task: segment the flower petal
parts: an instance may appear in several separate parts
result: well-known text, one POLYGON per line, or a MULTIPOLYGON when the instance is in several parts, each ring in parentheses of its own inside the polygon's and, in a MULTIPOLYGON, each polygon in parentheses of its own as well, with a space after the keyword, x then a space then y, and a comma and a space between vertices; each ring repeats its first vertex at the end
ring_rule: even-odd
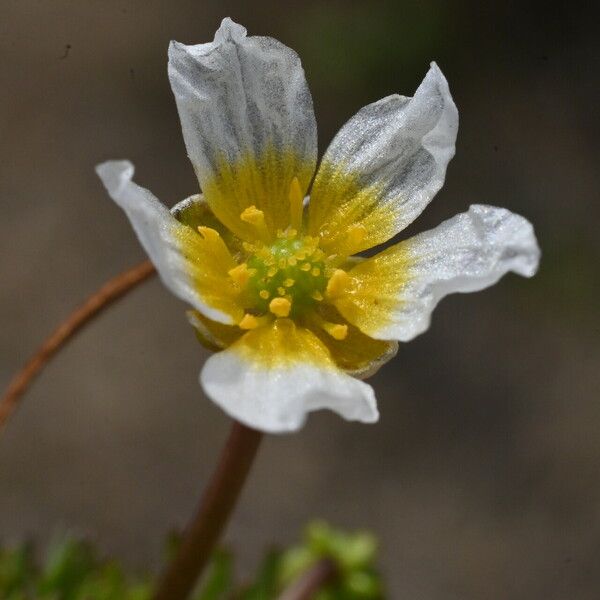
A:
POLYGON ((235 266, 234 261, 228 266, 226 257, 216 254, 211 246, 200 234, 189 227, 178 222, 167 208, 163 205, 148 191, 133 182, 134 167, 129 161, 109 161, 97 166, 96 170, 111 197, 126 213, 142 245, 156 267, 163 282, 172 292, 211 319, 224 323, 237 323, 244 313, 235 300, 236 290, 227 276, 227 267, 235 266))
POLYGON ((245 28, 225 18, 211 43, 189 46, 172 41, 169 51, 169 75, 179 112, 186 146, 206 198, 217 217, 244 240, 256 237, 251 225, 240 220, 240 215, 246 207, 253 205, 265 213, 266 224, 272 233, 290 223, 290 190, 294 177, 298 179, 301 194, 306 192, 316 164, 316 126, 311 97, 300 61, 296 53, 276 40, 266 37, 247 37, 245 28))
POLYGON ((396 95, 390 96, 363 108, 338 133, 327 150, 314 182, 309 207, 309 231, 314 235, 321 235, 325 246, 331 251, 352 254, 385 242, 412 222, 424 209, 443 184, 447 165, 454 153, 458 124, 458 113, 450 94, 447 82, 437 65, 432 63, 430 70, 412 98, 396 95), (347 233, 359 226, 363 227, 363 233, 356 238, 352 248, 347 248, 347 233))
POLYGON ((201 372, 201 383, 208 396, 232 417, 251 427, 267 432, 280 433, 298 430, 304 423, 309 412, 326 408, 336 412, 346 419, 370 423, 379 420, 373 389, 367 384, 351 377, 336 367, 324 345, 309 330, 296 326, 290 319, 278 319, 271 324, 248 332, 228 349, 209 358, 201 372))
POLYGON ((428 328, 432 311, 440 300, 449 293, 478 291, 494 284, 507 272, 511 271, 529 278, 537 271, 540 253, 531 224, 524 218, 505 209, 473 204, 468 212, 460 214, 431 230, 400 243, 355 266, 349 273, 351 284, 344 294, 335 300, 335 305, 344 317, 368 335, 380 339, 410 340, 428 328))

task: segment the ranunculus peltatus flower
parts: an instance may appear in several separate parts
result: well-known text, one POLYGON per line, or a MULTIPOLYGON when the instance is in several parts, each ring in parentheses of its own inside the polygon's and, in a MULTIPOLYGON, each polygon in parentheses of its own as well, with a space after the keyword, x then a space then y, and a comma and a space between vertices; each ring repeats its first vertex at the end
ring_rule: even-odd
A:
POLYGON ((268 432, 294 431, 303 425, 308 412, 327 407, 347 419, 373 423, 379 418, 373 389, 362 380, 395 355, 398 341, 408 341, 428 328, 431 312, 441 298, 450 293, 477 291, 489 286, 509 271, 528 277, 535 273, 540 254, 530 222, 502 208, 476 205, 429 231, 398 243, 365 260, 358 253, 385 243, 409 225, 425 208, 443 184, 447 165, 454 154, 459 116, 442 71, 434 63, 412 98, 394 94, 364 107, 340 130, 323 156, 308 199, 307 192, 317 164, 317 132, 311 97, 297 53, 270 37, 247 37, 245 28, 225 18, 211 43, 189 46, 173 42, 169 50, 169 76, 178 107, 186 146, 203 194, 190 197, 169 210, 148 191, 132 182, 134 167, 126 161, 105 163, 96 168, 113 200, 123 208, 167 288, 194 308, 188 314, 202 342, 218 352, 208 359, 200 376, 205 393, 236 420, 268 432))

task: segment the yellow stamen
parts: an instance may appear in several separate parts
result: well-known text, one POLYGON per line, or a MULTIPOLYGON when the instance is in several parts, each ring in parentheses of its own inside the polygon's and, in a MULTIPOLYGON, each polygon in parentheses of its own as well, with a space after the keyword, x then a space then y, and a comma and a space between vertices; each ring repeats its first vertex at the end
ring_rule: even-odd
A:
POLYGON ((246 313, 238 325, 242 329, 247 330, 254 329, 259 326, 259 321, 256 316, 246 313))
POLYGON ((258 317, 247 312, 242 319, 238 324, 238 328, 246 330, 250 330, 266 324, 272 319, 268 315, 258 317))
POLYGON ((286 292, 285 288, 280 286, 280 287, 277 288, 277 291, 280 296, 284 296, 286 293, 286 292))
POLYGON ((294 177, 291 182, 289 191, 290 213, 290 220, 292 227, 298 230, 300 229, 302 225, 303 203, 304 201, 301 188, 300 183, 297 177, 294 177))
POLYGON ((315 261, 320 261, 325 257, 325 253, 320 249, 315 249, 317 250, 314 250, 311 256, 312 260, 315 261))
POLYGON ((219 234, 215 229, 203 226, 198 226, 197 228, 199 233, 201 234, 204 239, 210 242, 214 242, 220 237, 219 234))
POLYGON ((254 226, 260 238, 264 241, 268 241, 270 237, 265 221, 264 211, 258 209, 253 204, 244 210, 240 215, 241 220, 254 226))
POLYGON ((269 298, 270 296, 270 292, 265 289, 264 289, 259 292, 259 296, 263 299, 265 300, 269 298))
POLYGON ((289 315, 291 308, 291 303, 288 299, 284 298, 274 298, 269 305, 269 309, 272 313, 278 317, 286 317, 289 315))
POLYGON ((248 268, 246 263, 243 263, 228 271, 229 275, 238 286, 242 287, 246 285, 251 274, 250 270, 248 268))
POLYGON ((220 263, 224 271, 229 270, 234 267, 235 262, 228 248, 218 232, 213 228, 202 226, 198 226, 197 229, 207 246, 207 248, 220 263))
POLYGON ((287 278, 283 283, 284 287, 288 288, 293 286, 295 282, 295 280, 291 278, 287 278))
POLYGON ((348 331, 348 325, 336 324, 327 322, 323 322, 322 327, 330 336, 337 340, 343 340, 347 337, 348 331))
POLYGON ((323 295, 317 290, 315 290, 311 295, 312 298, 317 301, 322 301, 323 299, 323 295))
POLYGON ((300 267, 301 270, 307 272, 311 270, 311 264, 309 263, 303 263, 300 267))
POLYGON ((249 223, 256 226, 264 222, 264 212, 258 209, 253 204, 245 209, 240 215, 240 219, 245 222, 249 223))
POLYGON ((314 324, 330 335, 330 336, 339 341, 343 340, 347 337, 348 333, 348 325, 344 324, 340 324, 334 323, 327 321, 321 317, 318 313, 314 313, 311 317, 314 324))
POLYGON ((285 269, 287 265, 287 260, 284 258, 280 258, 278 262, 278 265, 280 269, 285 269))
POLYGON ((315 267, 311 270, 311 274, 316 277, 320 275, 321 271, 320 268, 316 267, 315 267))
POLYGON ((276 267, 270 267, 267 272, 268 277, 273 277, 278 272, 278 268, 276 267))
POLYGON ((326 288, 326 294, 329 299, 334 299, 342 295, 350 282, 350 277, 343 269, 336 269, 333 273, 328 282, 326 288))
POLYGON ((292 266, 296 266, 297 262, 297 261, 296 257, 292 256, 287 259, 288 265, 294 267, 292 266))

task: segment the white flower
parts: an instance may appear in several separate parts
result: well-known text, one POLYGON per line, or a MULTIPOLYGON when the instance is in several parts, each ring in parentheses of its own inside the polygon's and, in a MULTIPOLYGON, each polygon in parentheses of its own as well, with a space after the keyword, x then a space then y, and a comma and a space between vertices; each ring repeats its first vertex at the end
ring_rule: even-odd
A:
POLYGON ((528 277, 535 273, 540 254, 530 222, 504 209, 476 204, 433 230, 401 242, 366 260, 354 255, 385 242, 409 225, 424 209, 443 184, 447 164, 454 154, 459 117, 443 74, 434 62, 412 99, 394 94, 361 109, 339 132, 327 150, 316 175, 308 204, 304 199, 316 166, 317 136, 311 97, 298 56, 279 42, 269 37, 247 37, 244 28, 225 18, 211 43, 187 46, 173 41, 169 50, 169 76, 178 107, 186 146, 203 192, 168 210, 151 193, 132 182, 134 167, 128 162, 107 162, 96 168, 112 198, 124 209, 167 288, 194 308, 189 317, 203 343, 219 351, 206 362, 199 379, 207 395, 238 421, 269 433, 300 429, 308 412, 327 407, 347 419, 371 423, 379 419, 373 389, 362 380, 395 354, 398 341, 408 341, 428 328, 431 313, 439 300, 449 293, 475 291, 488 287, 509 271, 528 277))

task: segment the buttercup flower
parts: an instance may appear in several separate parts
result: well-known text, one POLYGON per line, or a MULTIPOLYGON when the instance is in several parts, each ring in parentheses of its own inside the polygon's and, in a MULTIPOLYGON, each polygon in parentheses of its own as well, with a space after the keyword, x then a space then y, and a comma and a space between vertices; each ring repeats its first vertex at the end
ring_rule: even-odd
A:
POLYGON ((169 75, 179 112, 187 150, 203 192, 184 200, 169 211, 151 193, 132 182, 134 167, 126 161, 109 161, 96 168, 113 200, 124 209, 166 286, 194 309, 188 313, 201 341, 217 352, 205 364, 199 379, 207 395, 233 417, 252 427, 274 433, 301 428, 308 412, 327 407, 349 420, 373 422, 379 419, 373 389, 362 380, 395 355, 398 341, 408 341, 428 328, 432 309, 448 293, 477 291, 493 284, 509 270, 529 278, 536 270, 540 254, 530 222, 504 209, 477 204, 434 229, 401 242, 365 260, 356 254, 384 243, 408 226, 424 209, 443 184, 447 164, 454 154, 459 117, 443 74, 434 62, 412 99, 395 94, 363 107, 337 134, 320 163, 309 198, 305 197, 316 167, 317 135, 311 97, 299 58, 292 50, 269 37, 247 37, 245 28, 225 18, 211 43, 189 46, 172 41, 169 51, 169 75))

